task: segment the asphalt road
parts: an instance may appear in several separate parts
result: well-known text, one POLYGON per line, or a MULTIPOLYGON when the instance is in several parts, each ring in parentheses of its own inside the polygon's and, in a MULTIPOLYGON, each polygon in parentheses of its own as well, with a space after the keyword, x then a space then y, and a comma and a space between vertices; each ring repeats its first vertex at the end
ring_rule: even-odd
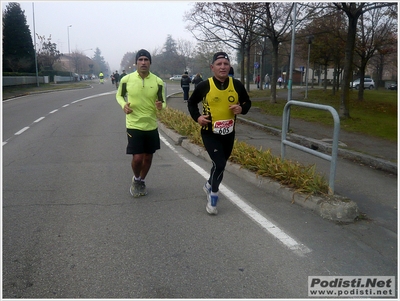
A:
POLYGON ((365 237, 370 234, 368 222, 352 225, 340 225, 323 219, 309 211, 281 200, 227 172, 224 178, 218 216, 209 216, 205 210, 206 199, 202 188, 211 165, 171 142, 173 141, 161 131, 162 147, 155 155, 152 168, 147 179, 148 195, 134 200, 128 192, 132 175, 129 156, 125 155, 126 140, 124 115, 115 100, 115 89, 110 85, 94 85, 92 89, 58 92, 17 98, 3 103, 3 298, 306 298, 308 276, 365 276, 370 275, 397 276, 397 237, 391 233, 382 233, 385 241, 377 242, 375 233, 371 244, 365 237))

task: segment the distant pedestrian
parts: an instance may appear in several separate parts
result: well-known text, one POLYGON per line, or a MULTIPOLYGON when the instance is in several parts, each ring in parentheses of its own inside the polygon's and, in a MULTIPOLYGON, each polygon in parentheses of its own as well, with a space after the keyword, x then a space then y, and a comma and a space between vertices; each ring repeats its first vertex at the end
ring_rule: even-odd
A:
POLYGON ((115 71, 114 75, 114 79, 117 90, 119 85, 120 80, 120 76, 118 72, 119 71, 115 71))
POLYGON ((230 67, 229 73, 228 76, 234 78, 234 71, 233 67, 230 67))
POLYGON ((122 78, 126 75, 127 75, 126 71, 124 70, 123 70, 119 78, 120 82, 122 78))
POLYGON ((186 72, 182 75, 181 82, 181 87, 183 91, 183 98, 185 103, 188 101, 189 97, 189 93, 191 80, 189 76, 187 71, 184 71, 186 72))
POLYGON ((268 89, 269 89, 270 81, 270 75, 269 77, 268 72, 265 76, 264 80, 265 82, 265 88, 268 89))
POLYGON ((112 84, 113 86, 115 82, 114 77, 114 71, 111 76, 110 76, 112 84))
POLYGON ((283 87, 282 86, 282 84, 283 80, 281 76, 279 76, 278 81, 279 88, 283 87))
POLYGON ((203 81, 203 79, 200 73, 197 73, 195 77, 193 78, 192 83, 192 85, 193 83, 195 88, 196 88, 198 84, 202 81, 203 81))
POLYGON ((103 75, 102 70, 99 74, 99 76, 100 84, 104 84, 104 73, 103 75))
POLYGON ((260 75, 258 74, 256 78, 255 82, 257 86, 257 89, 261 88, 260 87, 260 75))

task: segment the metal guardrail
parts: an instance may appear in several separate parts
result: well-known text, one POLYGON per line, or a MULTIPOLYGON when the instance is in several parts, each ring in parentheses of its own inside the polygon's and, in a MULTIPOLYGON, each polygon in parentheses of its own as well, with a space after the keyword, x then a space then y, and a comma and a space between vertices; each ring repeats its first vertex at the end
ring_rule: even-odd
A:
POLYGON ((286 149, 286 145, 290 146, 294 148, 308 153, 329 161, 330 161, 329 187, 330 189, 329 194, 334 194, 334 187, 336 168, 338 149, 339 134, 340 128, 340 121, 339 116, 337 112, 334 108, 330 106, 311 103, 291 100, 287 102, 284 108, 282 125, 281 148, 281 159, 284 160, 285 156, 286 149), (332 151, 331 156, 325 154, 317 151, 292 142, 286 139, 289 125, 290 115, 290 107, 294 105, 328 111, 332 114, 334 121, 334 128, 332 146, 332 151))

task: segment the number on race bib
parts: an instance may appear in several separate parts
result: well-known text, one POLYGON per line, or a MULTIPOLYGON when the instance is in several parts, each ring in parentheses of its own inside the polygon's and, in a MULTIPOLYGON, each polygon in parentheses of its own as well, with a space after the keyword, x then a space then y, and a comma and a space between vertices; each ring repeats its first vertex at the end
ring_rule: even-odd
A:
POLYGON ((228 120, 220 120, 215 122, 213 131, 215 134, 224 135, 232 133, 234 128, 234 120, 230 119, 228 120))

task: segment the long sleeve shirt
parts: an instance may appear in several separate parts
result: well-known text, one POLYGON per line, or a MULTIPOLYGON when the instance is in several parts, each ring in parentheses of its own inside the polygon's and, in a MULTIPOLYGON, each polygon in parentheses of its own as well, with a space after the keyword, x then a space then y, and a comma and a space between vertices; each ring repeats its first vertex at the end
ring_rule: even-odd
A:
POLYGON ((128 102, 133 112, 126 115, 126 128, 147 131, 153 130, 157 128, 157 118, 156 113, 157 109, 155 103, 158 98, 158 92, 159 86, 161 86, 162 92, 163 108, 167 107, 166 106, 164 84, 161 78, 158 77, 150 72, 146 78, 142 78, 137 71, 136 71, 123 77, 120 82, 116 96, 116 99, 122 109, 128 102))

